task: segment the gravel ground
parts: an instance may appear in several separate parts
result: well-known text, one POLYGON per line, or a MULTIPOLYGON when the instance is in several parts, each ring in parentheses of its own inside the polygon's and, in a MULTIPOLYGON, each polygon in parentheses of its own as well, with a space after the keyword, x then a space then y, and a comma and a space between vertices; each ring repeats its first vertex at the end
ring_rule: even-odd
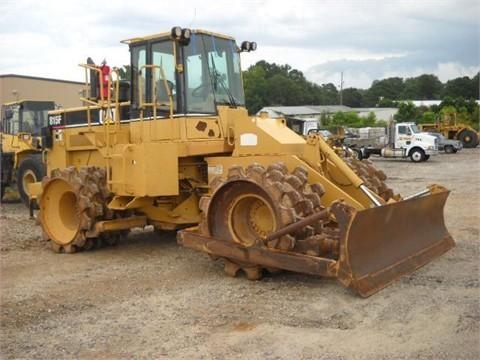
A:
POLYGON ((1 205, 0 227, 1 359, 465 359, 480 358, 479 234, 480 220, 480 149, 465 149, 456 154, 436 156, 425 163, 417 164, 402 160, 374 159, 375 164, 389 175, 388 184, 403 196, 415 193, 429 183, 439 183, 452 190, 445 209, 447 226, 458 246, 426 266, 367 299, 361 298, 334 280, 289 273, 281 273, 256 282, 225 276, 220 262, 212 262, 207 256, 178 246, 173 233, 133 232, 117 246, 71 255, 53 254, 41 239, 41 231, 20 203, 5 203, 1 205))

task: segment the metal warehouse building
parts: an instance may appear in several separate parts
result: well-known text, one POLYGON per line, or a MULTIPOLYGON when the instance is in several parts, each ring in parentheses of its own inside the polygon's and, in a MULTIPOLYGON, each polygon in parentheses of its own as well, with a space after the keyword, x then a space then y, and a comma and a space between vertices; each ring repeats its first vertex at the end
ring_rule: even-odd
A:
POLYGON ((308 106, 270 106, 262 108, 257 114, 261 112, 267 112, 269 116, 274 118, 283 116, 284 117, 311 118, 316 118, 320 120, 322 114, 333 114, 337 112, 356 112, 361 117, 367 117, 372 111, 378 120, 384 120, 386 121, 391 120, 398 110, 397 108, 353 108, 343 105, 310 105, 308 106))
POLYGON ((84 88, 85 83, 54 79, 20 75, 12 74, 5 75, 0 75, 0 104, 20 100, 54 101, 60 107, 64 108, 81 106, 80 97, 84 88))

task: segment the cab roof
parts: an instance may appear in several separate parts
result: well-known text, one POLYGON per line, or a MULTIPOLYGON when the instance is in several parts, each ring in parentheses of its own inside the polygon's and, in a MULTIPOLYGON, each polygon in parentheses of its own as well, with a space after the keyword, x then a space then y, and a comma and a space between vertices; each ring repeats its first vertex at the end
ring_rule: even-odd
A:
MULTIPOLYGON (((170 38, 171 36, 171 31, 167 31, 169 32, 165 32, 149 35, 131 38, 129 39, 123 40, 120 42, 125 44, 130 45, 137 43, 159 39, 170 38)), ((229 40, 235 40, 233 37, 223 34, 213 32, 200 29, 191 29, 192 34, 200 34, 209 35, 229 40)))
POLYGON ((1 105, 7 106, 18 105, 28 102, 43 103, 50 103, 54 104, 54 101, 46 100, 38 100, 24 99, 20 99, 18 100, 7 102, 1 105))

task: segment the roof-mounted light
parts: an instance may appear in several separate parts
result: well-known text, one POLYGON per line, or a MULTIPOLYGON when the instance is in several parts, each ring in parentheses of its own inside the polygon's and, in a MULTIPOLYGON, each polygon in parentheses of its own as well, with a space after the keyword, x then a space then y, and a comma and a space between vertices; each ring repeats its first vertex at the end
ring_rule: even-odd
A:
POLYGON ((182 31, 182 35, 183 39, 188 40, 190 40, 191 34, 191 30, 187 28, 184 28, 182 31))
POLYGON ((171 34, 172 38, 176 40, 181 38, 182 34, 182 28, 178 26, 176 26, 171 29, 171 34))
POLYGON ((257 45, 256 42, 243 41, 241 44, 241 51, 245 51, 247 52, 254 51, 257 49, 257 45))
POLYGON ((191 30, 187 28, 182 28, 178 26, 172 28, 171 33, 171 37, 176 41, 180 41, 178 42, 182 45, 186 45, 190 42, 191 34, 191 30))

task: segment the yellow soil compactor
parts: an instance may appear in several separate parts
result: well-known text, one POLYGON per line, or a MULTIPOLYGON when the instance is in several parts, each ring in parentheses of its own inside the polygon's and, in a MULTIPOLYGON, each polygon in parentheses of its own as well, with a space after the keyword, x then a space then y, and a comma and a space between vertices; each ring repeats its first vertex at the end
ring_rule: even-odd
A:
POLYGON ((259 279, 265 271, 288 270, 301 273, 334 277, 364 296, 369 296, 401 276, 411 272, 452 248, 455 244, 444 225, 443 210, 449 191, 441 186, 432 185, 410 197, 397 196, 385 186, 383 173, 374 169, 370 163, 359 162, 347 164, 316 134, 305 139, 288 129, 285 119, 273 119, 266 116, 250 117, 245 107, 239 53, 256 50, 255 42, 244 41, 238 46, 232 37, 206 31, 175 27, 169 32, 126 40, 131 52, 131 80, 127 83, 115 80, 116 68, 107 75, 104 67, 86 64, 88 91, 83 108, 58 110, 49 113, 49 128, 43 141, 47 162, 47 175, 42 182, 31 185, 32 196, 37 198, 40 208, 38 216, 44 235, 55 251, 70 253, 114 242, 131 228, 152 225, 159 230, 179 229, 177 239, 181 245, 209 254, 213 259, 224 259, 226 273, 234 276, 242 270, 249 279, 259 279))

